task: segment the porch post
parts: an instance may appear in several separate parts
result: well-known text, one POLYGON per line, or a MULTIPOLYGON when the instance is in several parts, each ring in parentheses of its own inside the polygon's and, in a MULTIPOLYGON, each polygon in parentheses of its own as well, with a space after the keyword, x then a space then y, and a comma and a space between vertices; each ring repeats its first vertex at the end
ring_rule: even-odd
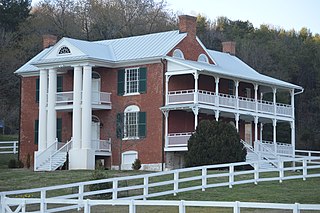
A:
POLYGON ((217 122, 219 119, 219 112, 220 114, 219 110, 216 110, 215 113, 215 118, 217 122))
POLYGON ((254 84, 254 88, 255 94, 254 93, 255 99, 255 111, 258 112, 258 86, 259 88, 258 84, 254 84))
POLYGON ((92 67, 90 66, 84 66, 83 69, 83 83, 82 104, 82 148, 87 149, 91 149, 91 132, 92 112, 92 104, 91 100, 92 92, 92 67))
POLYGON ((170 76, 166 75, 165 78, 166 78, 165 93, 165 104, 167 105, 169 102, 168 98, 170 97, 168 97, 169 93, 168 95, 169 90, 168 92, 168 87, 170 76))
POLYGON ((255 144, 258 140, 258 124, 259 118, 260 117, 256 116, 254 118, 255 130, 254 128, 255 133, 253 134, 255 134, 255 138, 254 142, 255 144))
POLYGON ((275 88, 273 88, 273 99, 274 111, 274 115, 276 115, 277 110, 276 99, 276 95, 277 89, 275 88))
POLYGON ((262 142, 263 138, 262 140, 263 136, 263 123, 260 123, 260 142, 262 142))
POLYGON ((196 105, 196 107, 192 109, 194 113, 195 117, 194 125, 194 129, 196 130, 198 123, 198 115, 199 109, 196 105))
POLYGON ((168 135, 168 121, 169 111, 164 111, 165 121, 165 147, 167 148, 169 144, 168 135))
POLYGON ((46 110, 47 102, 48 80, 48 71, 44 69, 43 69, 41 70, 40 71, 39 99, 39 111, 38 140, 38 151, 42 151, 46 149, 47 147, 47 108, 46 110))
POLYGON ((235 115, 236 129, 238 133, 239 131, 239 117, 240 117, 239 113, 236 113, 235 115))
POLYGON ((81 66, 78 66, 74 67, 74 75, 73 94, 73 113, 72 120, 73 118, 72 127, 72 131, 73 141, 72 148, 75 149, 80 149, 81 147, 81 99, 82 79, 82 68, 81 66))
POLYGON ((292 114, 292 118, 296 117, 295 116, 295 110, 294 95, 294 89, 292 89, 290 93, 291 97, 291 104, 292 114))
MULTIPOLYGON (((219 106, 219 77, 215 77, 215 87, 216 101, 216 106, 219 106)), ((216 115, 216 120, 217 120, 219 116, 216 115)))
POLYGON ((48 94, 48 106, 47 129, 47 147, 48 147, 55 142, 56 138, 56 112, 55 108, 56 102, 57 82, 57 70, 55 69, 49 69, 49 75, 48 94))
POLYGON ((194 74, 195 86, 194 99, 194 103, 198 103, 198 81, 199 75, 197 70, 194 74))
POLYGON ((238 88, 239 90, 239 81, 237 80, 233 81, 235 82, 235 89, 236 103, 236 109, 239 109, 239 100, 238 99, 239 93, 238 88))
POLYGON ((295 155, 295 122, 294 120, 290 122, 291 126, 291 143, 293 151, 293 158, 295 155))
POLYGON ((276 130, 277 120, 275 119, 273 119, 273 140, 275 153, 277 153, 277 149, 276 134, 276 130))

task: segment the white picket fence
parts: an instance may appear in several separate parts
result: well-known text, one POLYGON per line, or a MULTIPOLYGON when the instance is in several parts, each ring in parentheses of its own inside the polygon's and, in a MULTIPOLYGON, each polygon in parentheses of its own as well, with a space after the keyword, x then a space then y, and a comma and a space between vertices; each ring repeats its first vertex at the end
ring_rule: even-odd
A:
POLYGON ((18 152, 18 141, 0 141, 0 154, 17 154, 18 152))
POLYGON ((266 181, 277 181, 281 182, 285 180, 296 179, 303 179, 315 177, 320 177, 320 165, 313 162, 320 161, 320 157, 307 157, 302 158, 280 159, 274 162, 278 164, 278 168, 273 168, 261 169, 258 165, 262 162, 244 162, 225 164, 202 166, 148 174, 113 178, 69 184, 47 187, 23 190, 3 192, 0 193, 1 201, 1 208, 2 212, 9 212, 10 206, 26 206, 33 200, 18 197, 29 197, 36 198, 33 203, 37 203, 38 212, 56 212, 83 207, 83 202, 94 195, 109 194, 113 201, 119 200, 144 199, 166 195, 196 190, 200 190, 204 191, 208 188, 227 186, 231 188, 235 185, 252 183, 256 184, 266 181), (49 208, 47 205, 52 198, 68 201, 68 199, 75 199, 78 203, 75 205, 64 206, 57 208, 49 208), (90 185, 97 184, 105 184, 110 183, 109 187, 94 191, 90 190, 90 185), (254 164, 253 169, 242 169, 245 167, 249 167, 254 164), (59 195, 55 194, 59 191, 59 195))

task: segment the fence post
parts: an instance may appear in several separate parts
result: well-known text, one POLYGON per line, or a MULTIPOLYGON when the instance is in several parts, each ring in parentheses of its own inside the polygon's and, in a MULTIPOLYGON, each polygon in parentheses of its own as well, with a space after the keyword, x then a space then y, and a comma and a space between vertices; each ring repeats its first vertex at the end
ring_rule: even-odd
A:
POLYGON ((113 186, 112 199, 115 200, 117 199, 117 192, 118 184, 118 180, 113 180, 113 186))
POLYGON ((300 210, 299 203, 296 203, 294 204, 293 213, 300 213, 300 210))
POLYGON ((0 198, 1 199, 0 202, 0 206, 1 212, 5 212, 5 204, 6 206, 5 202, 6 198, 5 195, 2 194, 0 198))
POLYGON ((303 180, 306 180, 307 172, 307 163, 306 159, 303 159, 303 180))
POLYGON ((46 192, 45 190, 41 190, 40 198, 41 200, 40 207, 40 211, 41 213, 45 213, 47 210, 47 206, 45 202, 46 196, 46 192))
POLYGON ((144 198, 142 199, 146 200, 148 193, 148 185, 149 179, 148 181, 148 176, 144 177, 144 187, 143 192, 144 198))
POLYGON ((178 188, 179 188, 178 183, 179 178, 179 174, 177 170, 174 172, 174 196, 176 196, 178 188))
POLYGON ((232 186, 234 182, 234 165, 230 165, 229 168, 229 188, 232 188, 232 186))
POLYGON ((131 203, 129 205, 129 213, 136 213, 136 209, 135 205, 134 200, 131 200, 131 203))
POLYGON ((17 141, 14 141, 13 144, 14 148, 13 146, 13 153, 16 154, 17 153, 16 148, 17 148, 16 145, 17 141))
POLYGON ((257 185, 258 184, 259 176, 259 163, 255 162, 254 165, 254 174, 255 184, 257 185))
POLYGON ((185 213, 186 212, 185 209, 184 200, 181 200, 179 203, 179 213, 185 213))
POLYGON ((204 167, 202 169, 202 191, 205 191, 207 183, 207 169, 208 168, 204 167))
MULTIPOLYGON (((77 203, 83 203, 83 199, 84 185, 80 184, 82 185, 79 185, 78 194, 78 198, 79 202, 77 203)), ((80 211, 81 205, 78 205, 78 211, 80 211)))
POLYGON ((284 162, 283 161, 279 159, 278 163, 279 171, 279 182, 282 183, 282 180, 284 176, 284 162))
POLYGON ((84 213, 90 213, 90 208, 89 199, 87 199, 84 203, 84 213))
POLYGON ((21 208, 21 212, 24 213, 26 212, 26 201, 24 198, 22 204, 21 208))
POLYGON ((239 206, 240 202, 239 201, 235 201, 234 204, 233 213, 240 213, 240 207, 239 206))

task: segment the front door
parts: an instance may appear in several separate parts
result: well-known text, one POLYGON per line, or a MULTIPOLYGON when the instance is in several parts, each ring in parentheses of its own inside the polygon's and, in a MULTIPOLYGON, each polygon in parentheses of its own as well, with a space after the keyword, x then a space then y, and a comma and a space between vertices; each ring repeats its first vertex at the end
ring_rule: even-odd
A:
POLYGON ((100 137, 100 122, 98 122, 94 120, 92 121, 91 130, 91 137, 93 145, 94 150, 95 149, 99 149, 100 137))
POLYGON ((252 126, 251 122, 249 123, 245 123, 245 141, 252 146, 252 126))

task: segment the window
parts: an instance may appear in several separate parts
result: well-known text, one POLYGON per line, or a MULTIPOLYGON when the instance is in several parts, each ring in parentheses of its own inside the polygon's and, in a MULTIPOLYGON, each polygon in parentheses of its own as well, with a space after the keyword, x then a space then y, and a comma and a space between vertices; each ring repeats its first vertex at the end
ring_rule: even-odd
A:
POLYGON ((66 54, 70 54, 71 52, 69 48, 65 46, 64 46, 62 47, 61 47, 58 53, 60 55, 66 54))
POLYGON ((179 49, 175 49, 173 52, 173 57, 178 58, 184 59, 184 55, 182 51, 179 49))
POLYGON ((38 132, 39 124, 39 120, 35 120, 34 123, 34 144, 38 144, 38 132))
POLYGON ((138 139, 146 136, 146 113, 144 112, 140 112, 140 111, 139 107, 135 105, 130 105, 132 106, 128 106, 125 110, 124 113, 118 113, 117 118, 117 136, 118 138, 127 139, 138 139))
POLYGON ((228 85, 228 94, 230 95, 234 95, 235 91, 235 87, 234 82, 233 80, 229 80, 228 85))
POLYGON ((127 152, 123 152, 122 155, 122 164, 123 164, 127 165, 126 164, 131 166, 134 162, 137 158, 138 160, 138 152, 136 151, 125 151, 127 152))
POLYGON ((118 71, 118 95, 123 95, 138 94, 145 93, 146 91, 146 73, 147 69, 145 68, 128 68, 126 69, 122 69, 118 71))
POLYGON ((58 142, 62 142, 62 118, 57 118, 56 129, 56 136, 58 140, 58 142))
POLYGON ((208 57, 204 54, 200 54, 198 58, 198 62, 210 63, 209 62, 208 57))

